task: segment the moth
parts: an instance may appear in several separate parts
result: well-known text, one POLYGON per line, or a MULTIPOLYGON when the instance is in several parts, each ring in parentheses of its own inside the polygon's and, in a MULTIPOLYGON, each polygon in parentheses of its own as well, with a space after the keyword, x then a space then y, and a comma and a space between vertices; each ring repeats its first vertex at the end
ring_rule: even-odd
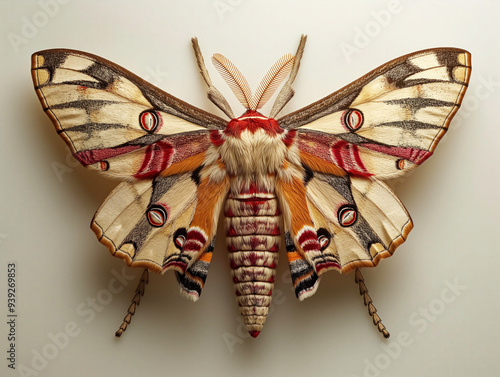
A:
POLYGON ((43 108, 77 160, 85 167, 122 180, 96 212, 90 226, 100 242, 130 266, 144 268, 136 293, 116 337, 125 331, 143 294, 149 271, 160 273, 174 269, 183 295, 192 300, 198 300, 205 283, 214 247, 217 223, 221 211, 225 218, 226 243, 237 302, 247 330, 255 338, 263 327, 271 300, 281 240, 283 236, 295 294, 301 301, 316 292, 322 274, 330 269, 345 273, 355 270, 355 278, 374 323, 385 337, 389 336, 369 296, 359 268, 376 266, 382 259, 390 257, 407 238, 413 226, 410 216, 404 206, 383 180, 399 177, 420 165, 431 156, 459 107, 467 88, 471 72, 471 55, 465 50, 454 48, 436 48, 411 53, 386 63, 336 92, 288 115, 277 117, 294 93, 292 86, 298 71, 306 40, 302 35, 296 54, 283 55, 270 69, 254 93, 238 69, 225 56, 214 54, 213 63, 246 111, 239 118, 235 116, 227 101, 212 83, 196 38, 192 42, 200 73, 208 88, 208 97, 229 119, 224 119, 193 106, 161 90, 121 67, 100 57, 84 52, 62 49, 45 50, 33 54, 31 71, 35 89, 43 108), (277 96, 268 117, 258 111, 277 91, 277 96))

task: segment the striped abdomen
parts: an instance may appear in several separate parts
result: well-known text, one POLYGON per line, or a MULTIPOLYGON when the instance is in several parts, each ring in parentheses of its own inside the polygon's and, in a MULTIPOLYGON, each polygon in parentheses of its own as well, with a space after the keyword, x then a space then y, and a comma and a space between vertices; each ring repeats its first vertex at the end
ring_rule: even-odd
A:
POLYGON ((229 195, 225 207, 226 242, 229 253, 229 258, 238 306, 247 330, 254 338, 258 335, 264 324, 268 313, 275 277, 275 270, 277 265, 280 240, 280 230, 279 226, 280 214, 277 200, 275 194, 271 192, 260 192, 256 190, 249 190, 250 192, 241 192, 236 195, 229 195))

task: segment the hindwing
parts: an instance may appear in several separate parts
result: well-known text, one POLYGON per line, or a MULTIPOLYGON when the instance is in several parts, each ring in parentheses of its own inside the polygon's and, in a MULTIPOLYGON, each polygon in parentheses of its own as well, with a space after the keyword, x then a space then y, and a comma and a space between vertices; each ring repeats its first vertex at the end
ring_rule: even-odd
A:
POLYGON ((294 186, 303 185, 302 189, 296 188, 294 196, 280 194, 284 219, 285 237, 293 284, 300 299, 311 296, 317 288, 320 275, 326 271, 333 269, 346 273, 356 268, 377 266, 379 261, 392 255, 398 246, 404 242, 413 226, 410 216, 395 194, 380 180, 319 173, 314 173, 307 182, 295 181, 294 186), (296 216, 294 209, 299 201, 304 203, 301 216, 296 216))
MULTIPOLYGON (((95 214, 91 226, 100 242, 107 246, 112 254, 124 260, 129 266, 146 268, 151 271, 164 272, 169 269, 175 269, 183 292, 190 298, 195 299, 200 295, 207 273, 212 254, 217 222, 213 220, 219 217, 220 204, 213 205, 197 179, 191 172, 168 176, 159 176, 151 180, 140 180, 122 183, 113 191, 95 214), (202 214, 205 224, 199 224, 200 208, 205 208, 202 214), (206 239, 200 239, 200 234, 204 235, 206 239)), ((227 194, 224 183, 212 187, 216 202, 221 202, 227 194)))

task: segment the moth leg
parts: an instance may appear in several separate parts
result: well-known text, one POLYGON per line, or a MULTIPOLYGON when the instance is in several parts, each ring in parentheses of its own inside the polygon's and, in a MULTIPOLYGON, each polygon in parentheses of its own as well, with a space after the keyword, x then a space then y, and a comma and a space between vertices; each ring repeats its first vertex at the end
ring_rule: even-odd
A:
POLYGON ((182 263, 177 264, 176 271, 182 274, 195 262, 201 254, 209 245, 216 232, 217 223, 221 207, 227 194, 229 185, 227 177, 218 182, 211 182, 209 178, 205 177, 200 180, 197 193, 198 199, 193 217, 190 225, 187 230, 186 239, 182 250, 181 257, 182 263))
POLYGON ((316 273, 313 266, 300 254, 298 252, 289 232, 286 232, 285 237, 285 242, 292 282, 296 296, 301 301, 312 296, 316 291, 319 285, 320 278, 316 273))
POLYGON ((285 227, 291 233, 292 239, 297 247, 298 253, 305 257, 310 264, 314 266, 314 258, 321 256, 321 247, 319 243, 316 230, 309 211, 306 196, 306 188, 301 178, 292 177, 290 181, 278 180, 276 187, 280 201, 285 227))
POLYGON ((204 287, 213 253, 216 237, 214 236, 210 244, 191 266, 187 268, 185 273, 176 272, 176 276, 181 290, 181 295, 193 301, 197 301, 204 287))
POLYGON ((363 298, 364 302, 364 305, 368 307, 368 312, 372 318, 374 324, 382 334, 385 338, 389 338, 390 334, 387 330, 381 319, 377 313, 377 310, 373 304, 373 302, 369 294, 362 275, 360 270, 356 267, 355 274, 355 281, 358 285, 360 294, 363 298))
POLYGON ((127 328, 131 321, 132 317, 135 313, 136 308, 140 303, 141 296, 143 296, 145 291, 145 285, 148 284, 149 278, 149 273, 148 269, 145 269, 141 277, 138 285, 136 289, 130 305, 127 311, 127 313, 120 327, 115 333, 115 337, 120 337, 127 328))

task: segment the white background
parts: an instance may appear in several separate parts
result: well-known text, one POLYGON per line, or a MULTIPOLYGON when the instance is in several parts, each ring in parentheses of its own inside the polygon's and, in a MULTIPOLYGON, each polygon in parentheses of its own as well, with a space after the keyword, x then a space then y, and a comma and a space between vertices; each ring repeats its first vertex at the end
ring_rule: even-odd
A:
MULTIPOLYGON (((234 376, 297 376, 301 375, 364 376, 497 376, 500 365, 498 354, 499 324, 499 201, 498 103, 500 94, 498 27, 499 3, 492 1, 374 1, 368 2, 212 0, 208 1, 52 1, 29 2, 1 1, 1 128, 0 304, 2 316, 0 330, 0 375, 65 376, 234 376), (77 166, 40 107, 30 80, 30 54, 41 49, 61 47, 84 50, 112 60, 174 95, 204 109, 221 114, 205 97, 205 88, 199 76, 189 40, 197 35, 206 60, 217 51, 231 58, 254 87, 273 62, 283 54, 295 51, 301 32, 309 36, 295 88, 297 94, 283 112, 293 111, 330 93, 392 58, 429 47, 462 47, 472 52, 473 74, 463 105, 434 156, 412 175, 395 183, 396 191, 412 215, 416 228, 394 257, 363 273, 378 310, 393 336, 385 342, 370 321, 351 275, 326 274, 315 296, 303 302, 297 301, 291 289, 284 252, 277 276, 275 304, 260 337, 252 339, 243 331, 234 299, 223 238, 221 231, 204 293, 196 305, 180 297, 173 273, 152 277, 132 325, 120 340, 113 335, 127 308, 137 280, 126 280, 126 287, 112 279, 126 266, 97 241, 88 226, 94 212, 116 184, 77 166), (7 262, 17 263, 16 371, 7 368, 7 262), (116 293, 109 295, 110 281, 116 293)), ((213 69, 209 67, 217 87, 225 94, 237 114, 243 109, 213 69)))

